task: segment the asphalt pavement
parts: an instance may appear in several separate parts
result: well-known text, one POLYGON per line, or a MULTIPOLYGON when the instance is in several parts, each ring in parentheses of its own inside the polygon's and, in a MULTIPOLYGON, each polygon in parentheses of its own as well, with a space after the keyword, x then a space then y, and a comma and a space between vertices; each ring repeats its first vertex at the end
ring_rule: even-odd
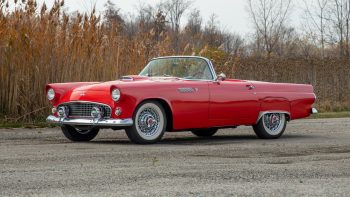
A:
POLYGON ((251 127, 239 127, 235 129, 222 129, 213 137, 209 139, 198 138, 188 132, 174 133, 167 133, 160 143, 152 145, 136 145, 131 143, 123 131, 102 130, 94 141, 83 143, 74 143, 69 141, 64 137, 59 128, 41 129, 0 129, 0 196, 233 196, 304 196, 350 196, 350 118, 338 119, 314 119, 298 120, 290 122, 285 133, 282 138, 275 140, 263 140, 257 139, 251 127))

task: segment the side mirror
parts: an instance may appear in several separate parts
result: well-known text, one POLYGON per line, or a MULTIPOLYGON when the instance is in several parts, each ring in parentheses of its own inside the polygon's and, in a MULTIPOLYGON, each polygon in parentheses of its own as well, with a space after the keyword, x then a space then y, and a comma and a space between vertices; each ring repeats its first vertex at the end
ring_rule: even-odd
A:
POLYGON ((226 75, 223 73, 222 73, 218 75, 216 81, 224 81, 226 79, 226 75))

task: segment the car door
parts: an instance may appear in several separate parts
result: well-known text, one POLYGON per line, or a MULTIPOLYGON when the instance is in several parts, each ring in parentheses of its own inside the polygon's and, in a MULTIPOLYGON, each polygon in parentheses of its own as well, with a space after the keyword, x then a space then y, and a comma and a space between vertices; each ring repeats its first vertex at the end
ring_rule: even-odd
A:
POLYGON ((200 128, 204 128, 208 127, 209 123, 209 114, 208 116, 209 108, 209 92, 208 81, 194 80, 179 80, 174 90, 175 93, 172 96, 171 102, 173 113, 173 124, 174 128, 179 130, 183 129, 200 128))
POLYGON ((210 99, 209 106, 209 115, 210 123, 214 126, 222 126, 245 125, 250 125, 255 123, 257 119, 260 107, 260 105, 255 91, 255 88, 250 82, 241 80, 226 80, 224 81, 216 81, 209 84, 210 99))

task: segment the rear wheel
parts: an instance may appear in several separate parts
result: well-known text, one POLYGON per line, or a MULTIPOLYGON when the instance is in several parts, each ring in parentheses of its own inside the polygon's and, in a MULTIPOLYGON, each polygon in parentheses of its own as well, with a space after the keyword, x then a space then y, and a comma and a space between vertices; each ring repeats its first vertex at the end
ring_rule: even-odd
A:
POLYGON ((140 144, 150 144, 155 143, 161 139, 165 132, 167 123, 166 114, 161 104, 155 101, 148 101, 139 105, 134 114, 133 118, 134 124, 130 127, 126 129, 126 133, 130 140, 135 143, 140 144))
POLYGON ((214 135, 218 130, 219 129, 213 128, 208 128, 206 129, 200 129, 192 130, 191 132, 195 135, 201 137, 210 137, 214 135))
POLYGON ((254 131, 259 138, 264 139, 274 139, 278 138, 284 133, 286 126, 287 121, 286 120, 286 115, 282 113, 267 113, 262 116, 257 124, 253 126, 254 131))
POLYGON ((72 126, 68 125, 62 125, 61 128, 62 131, 66 138, 67 137, 69 140, 74 141, 81 142, 85 141, 89 141, 95 138, 97 135, 99 131, 99 129, 97 128, 93 128, 85 130, 83 130, 77 129, 72 126))

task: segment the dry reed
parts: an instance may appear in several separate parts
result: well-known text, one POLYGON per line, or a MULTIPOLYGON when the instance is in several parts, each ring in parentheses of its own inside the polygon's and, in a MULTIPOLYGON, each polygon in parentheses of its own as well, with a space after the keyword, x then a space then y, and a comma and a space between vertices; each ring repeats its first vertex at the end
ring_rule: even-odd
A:
MULTIPOLYGON (((103 81, 114 80, 123 75, 138 73, 150 58, 163 55, 175 55, 171 45, 172 41, 170 35, 163 32, 154 39, 154 31, 142 31, 131 38, 118 31, 119 24, 105 25, 95 13, 88 14, 78 14, 73 17, 66 14, 61 10, 61 2, 56 2, 54 6, 48 10, 44 7, 38 9, 33 1, 29 1, 12 12, 6 11, 5 2, 0 0, 0 114, 10 120, 26 121, 44 117, 49 111, 47 101, 44 90, 45 84, 57 82, 90 81, 103 81), (41 13, 36 13, 37 9, 41 13)), ((196 49, 187 43, 181 43, 182 54, 194 54, 206 56, 213 59, 217 70, 225 72, 230 76, 238 78, 282 82, 311 83, 315 85, 315 89, 319 99, 318 105, 324 110, 349 109, 350 87, 350 67, 348 61, 332 60, 313 60, 269 58, 271 59, 233 57, 216 48, 205 47, 201 49, 196 49)))

